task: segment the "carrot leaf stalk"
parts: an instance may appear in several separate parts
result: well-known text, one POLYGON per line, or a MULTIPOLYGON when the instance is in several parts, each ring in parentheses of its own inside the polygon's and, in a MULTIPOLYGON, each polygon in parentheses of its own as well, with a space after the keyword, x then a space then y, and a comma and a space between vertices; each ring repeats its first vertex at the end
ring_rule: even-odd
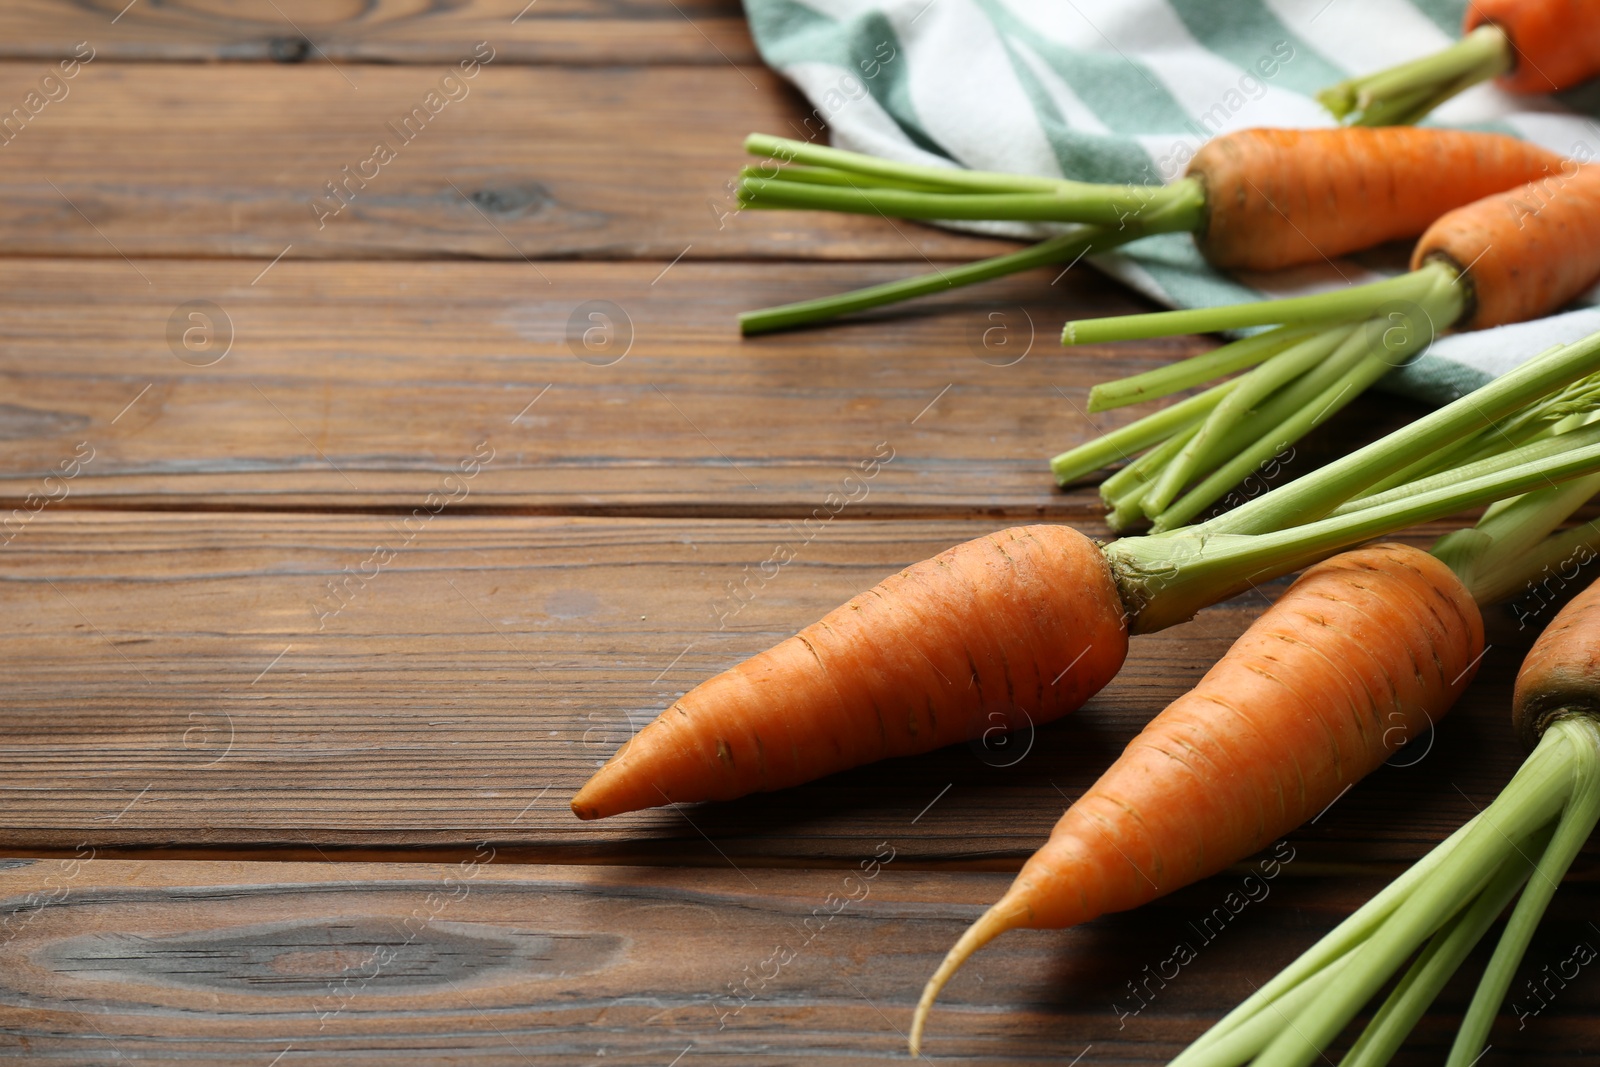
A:
POLYGON ((964 219, 1038 221, 1118 225, 1137 215, 1174 211, 1183 216, 1188 230, 1199 226, 1205 196, 1199 180, 1188 177, 1167 185, 1107 184, 895 162, 803 142, 753 134, 745 142, 746 151, 778 161, 811 165, 797 173, 789 167, 745 168, 738 187, 740 207, 819 210, 918 219, 964 219))
POLYGON ((1172 1067, 1292 1067, 1313 1063, 1363 1006, 1420 949, 1418 956, 1342 1062, 1372 1067, 1383 1064, 1519 888, 1526 885, 1464 1020, 1448 1061, 1449 1067, 1467 1067, 1481 1052, 1483 1039, 1550 896, 1600 817, 1600 729, 1587 714, 1555 718, 1533 752, 1497 799, 1372 901, 1365 905, 1172 1061, 1172 1067), (1294 992, 1313 984, 1317 996, 1292 999, 1294 992))
POLYGON ((1070 233, 1048 239, 1018 251, 970 263, 936 269, 929 273, 831 296, 802 301, 741 313, 738 320, 742 336, 752 336, 784 330, 970 285, 1050 264, 1070 263, 1090 253, 1106 251, 1149 234, 1163 232, 1167 219, 1152 217, 1114 229, 1103 227, 1081 227, 1070 233))
POLYGON ((1340 121, 1350 125, 1369 126, 1409 125, 1419 121, 1442 103, 1469 88, 1510 71, 1515 61, 1515 52, 1503 29, 1490 23, 1472 30, 1452 45, 1434 54, 1372 74, 1351 79, 1326 88, 1317 94, 1318 101, 1340 121))

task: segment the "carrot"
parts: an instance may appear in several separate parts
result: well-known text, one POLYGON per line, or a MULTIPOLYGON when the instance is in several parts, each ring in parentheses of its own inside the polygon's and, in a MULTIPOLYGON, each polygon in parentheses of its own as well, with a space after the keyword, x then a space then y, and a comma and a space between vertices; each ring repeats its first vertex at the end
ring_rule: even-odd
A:
MULTIPOLYGON (((1233 1067, 1250 1061, 1260 1067, 1301 1067, 1316 1060, 1369 999, 1388 984, 1392 990, 1342 1062, 1362 1067, 1385 1064, 1452 975, 1514 899, 1514 908, 1463 1017, 1446 1067, 1469 1067, 1483 1058, 1485 1039, 1551 896, 1600 818, 1600 586, 1599 582, 1580 593, 1543 632, 1521 666, 1513 700, 1513 728, 1534 751, 1497 799, 1174 1059, 1172 1067, 1233 1067), (1397 983, 1391 980, 1415 953, 1415 958, 1397 983)), ((1594 558, 1600 527, 1592 524, 1499 551, 1498 574, 1471 581, 1477 601, 1531 581, 1552 565, 1594 558)), ((1540 492, 1506 509, 1549 520, 1581 498, 1581 492, 1560 502, 1540 492)), ((1586 479, 1582 490, 1600 488, 1600 480, 1586 479)))
MULTIPOLYGON (((1568 540, 1549 533, 1600 488, 1600 476, 1544 489, 1491 509, 1475 528, 1442 538, 1430 554, 1396 543, 1351 551, 1312 567, 1241 637, 1195 687, 1158 715, 1056 825, 1047 843, 1027 862, 1009 890, 957 941, 923 991, 910 1032, 914 1054, 934 999, 953 973, 976 950, 1010 928, 1062 928, 1133 907, 1211 874, 1258 850, 1322 810, 1404 744, 1443 718, 1470 681, 1486 648, 1479 605, 1501 598, 1539 561, 1541 547, 1568 551, 1568 540)), ((1585 415, 1565 418, 1555 436, 1586 436, 1585 415)), ((1599 633, 1593 649, 1600 663, 1599 633)))
POLYGON ((776 647, 701 684, 629 740, 572 799, 573 811, 581 818, 596 818, 676 801, 727 799, 756 790, 780 788, 887 756, 913 754, 981 734, 993 724, 987 712, 1015 709, 1040 724, 1076 708, 1114 676, 1126 652, 1127 634, 1156 630, 1189 619, 1200 607, 1400 526, 1585 473, 1600 463, 1600 433, 1536 455, 1520 446, 1420 489, 1323 519, 1319 517, 1398 470, 1492 430, 1496 421, 1600 368, 1600 334, 1590 340, 1530 361, 1466 398, 1226 516, 1229 536, 1216 536, 1221 520, 1153 537, 1129 538, 1101 547, 1069 529, 1047 526, 1020 527, 965 543, 891 577, 776 647))
POLYGON ((1399 544, 1384 544, 1343 554, 1311 568, 1241 637, 1195 687, 1158 715, 1058 822, 1045 845, 1029 859, 1009 890, 959 939, 924 990, 910 1033, 913 1054, 936 993, 972 953, 1008 929, 1065 927, 1134 907, 1224 869, 1309 819, 1448 711, 1473 674, 1483 647, 1483 622, 1468 590, 1447 566, 1420 550, 1399 544))
POLYGON ((922 219, 995 219, 1084 223, 1084 229, 1018 253, 836 297, 747 313, 740 318, 744 334, 767 332, 980 281, 1045 263, 1072 260, 1154 234, 1190 230, 1206 258, 1222 269, 1267 270, 1308 263, 1420 233, 1442 212, 1557 171, 1561 157, 1526 142, 1499 135, 1443 129, 1340 129, 1322 130, 1251 129, 1214 138, 1195 155, 1184 178, 1165 186, 1109 185, 894 163, 854 153, 756 134, 746 140, 750 152, 805 166, 747 170, 738 190, 742 207, 821 209, 922 219))
POLYGON ((1579 166, 1568 163, 1559 175, 1484 199, 1440 217, 1421 237, 1412 255, 1413 270, 1433 260, 1445 260, 1460 273, 1467 294, 1466 312, 1456 325, 1466 329, 1479 329, 1537 318, 1559 308, 1600 279, 1600 165, 1579 166))
POLYGON ((1558 716, 1579 712, 1600 719, 1600 583, 1591 584, 1558 613, 1525 658, 1516 680, 1512 716, 1513 726, 1526 747, 1532 750, 1550 723, 1558 716))
POLYGON ((1065 526, 1037 525, 1007 530, 966 542, 892 576, 776 646, 706 681, 643 729, 573 799, 572 808, 581 818, 596 818, 673 801, 719 800, 798 784, 855 763, 921 752, 968 739, 1021 708, 1038 722, 1058 717, 1085 702, 1117 673, 1125 657, 1128 639, 1118 592, 1107 559, 1090 539, 1065 526), (766 711, 776 706, 804 710, 776 716, 766 711))
POLYGON ((1475 0, 1467 5, 1463 29, 1466 34, 1486 25, 1496 27, 1506 36, 1512 58, 1510 70, 1498 79, 1502 87, 1520 93, 1549 93, 1569 88, 1600 74, 1600 3, 1595 0, 1475 0))
POLYGON ((1600 0, 1475 0, 1467 5, 1461 41, 1439 52, 1389 69, 1342 82, 1319 93, 1317 98, 1339 119, 1367 126, 1414 123, 1457 93, 1492 78, 1508 91, 1519 93, 1549 93, 1571 88, 1600 74, 1600 0))
POLYGON ((1199 149, 1187 171, 1205 185, 1208 216, 1196 240, 1208 261, 1223 269, 1270 270, 1322 260, 1420 233, 1442 213, 1553 173, 1562 161, 1555 154, 1514 138, 1446 129, 1401 127, 1376 129, 1248 130, 1214 139, 1199 149))
POLYGON ((1050 466, 1062 486, 1143 448, 1151 451, 1105 482, 1101 492, 1116 530, 1148 518, 1157 532, 1189 522, 1255 471, 1274 465, 1305 433, 1336 413, 1384 374, 1420 353, 1445 329, 1480 329, 1549 315, 1600 279, 1600 166, 1567 162, 1546 178, 1445 213, 1427 229, 1414 248, 1410 274, 1334 293, 1255 304, 1068 322, 1063 342, 1080 344, 1276 324, 1277 328, 1169 367, 1093 388, 1088 402, 1091 412, 1164 395, 1255 364, 1249 373, 1179 405, 1054 457, 1050 466))

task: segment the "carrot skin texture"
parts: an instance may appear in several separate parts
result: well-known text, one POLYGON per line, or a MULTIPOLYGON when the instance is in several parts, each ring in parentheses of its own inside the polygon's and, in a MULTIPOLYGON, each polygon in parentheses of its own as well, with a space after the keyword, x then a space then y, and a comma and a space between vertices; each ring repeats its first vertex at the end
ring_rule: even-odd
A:
POLYGON ((1046 845, 1028 861, 997 910, 1017 912, 1016 926, 1060 928, 1133 907, 1203 878, 1259 850, 1310 818, 1446 713, 1470 681, 1483 648, 1482 616, 1464 585, 1442 562, 1407 545, 1383 544, 1341 554, 1308 570, 1232 647, 1195 687, 1156 717, 1105 774, 1062 816, 1046 845))
POLYGON ((1443 258, 1466 272, 1469 288, 1468 313, 1457 329, 1480 329, 1538 318, 1555 311, 1600 279, 1600 165, 1581 165, 1566 160, 1561 169, 1546 179, 1491 196, 1442 216, 1421 237, 1412 254, 1413 270, 1433 258, 1443 258))
POLYGON ((1529 749, 1534 748, 1551 718, 1564 712, 1585 713, 1600 719, 1600 582, 1592 582, 1560 611, 1542 633, 1525 658, 1517 676, 1513 700, 1512 722, 1520 738, 1529 749))
POLYGON ((1221 269, 1270 270, 1321 260, 1422 233, 1442 213, 1560 170, 1561 156, 1507 136, 1430 128, 1400 127, 1345 127, 1321 130, 1251 129, 1212 139, 1197 152, 1186 173, 1203 181, 1207 199, 1207 221, 1195 238, 1206 259, 1221 269))
POLYGON ((1600 0, 1474 0, 1468 6, 1463 25, 1464 34, 1491 23, 1503 30, 1513 47, 1516 62, 1511 71, 1496 80, 1506 89, 1521 93, 1547 93, 1569 88, 1600 74, 1600 0))
POLYGON ((602 767, 571 802, 574 813, 588 820, 673 802, 731 799, 754 792, 784 788, 878 759, 923 752, 978 736, 1000 724, 1041 723, 1073 711, 1112 679, 1126 658, 1126 615, 1110 569, 1096 542, 1065 526, 1036 525, 1009 529, 958 545, 890 577, 781 643, 699 685, 646 726, 602 767))

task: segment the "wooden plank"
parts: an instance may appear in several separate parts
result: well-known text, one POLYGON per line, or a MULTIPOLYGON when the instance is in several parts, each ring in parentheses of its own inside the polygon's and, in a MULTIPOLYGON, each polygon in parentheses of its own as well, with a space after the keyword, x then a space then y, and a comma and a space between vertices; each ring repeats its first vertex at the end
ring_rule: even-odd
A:
MULTIPOLYGON (((848 872, 542 867, 468 861, 453 865, 133 863, 95 857, 35 862, 0 872, 0 1048, 19 1056, 100 1062, 116 1059, 331 1064, 377 1054, 384 1062, 686 1065, 714 1056, 747 1064, 859 1064, 904 1056, 903 1035, 919 987, 953 939, 1006 885, 1006 875, 921 873, 903 869, 894 839, 870 844, 848 872)), ((926 1055, 948 1063, 1161 1063, 1379 887, 1373 878, 1298 879, 1293 857, 1273 879, 1246 887, 1254 899, 1234 916, 1222 903, 1244 885, 1241 872, 1225 874, 1129 915, 1110 916, 1076 930, 1011 932, 983 950, 950 983, 931 1021, 926 1055), (1182 969, 1169 966, 1178 943, 1195 953, 1182 969), (1128 985, 1142 982, 1149 995, 1135 1001, 1128 985)), ((1506 1062, 1576 1063, 1600 1035, 1600 987, 1585 974, 1565 986, 1522 1028, 1505 1012, 1490 1039, 1506 1062)), ((1558 894, 1523 968, 1531 978, 1596 938, 1586 919, 1600 899, 1595 885, 1567 885, 1558 894)), ((1395 1063, 1438 1063, 1483 961, 1481 952, 1466 965, 1395 1063)))
POLYGON ((330 4, 323 0, 233 0, 225 5, 197 0, 126 4, 126 0, 14 0, 0 7, 0 57, 47 60, 70 56, 78 42, 90 40, 101 58, 125 61, 229 61, 451 63, 479 40, 493 41, 509 63, 758 63, 738 0, 536 0, 454 0, 450 3, 420 3, 415 0, 373 0, 363 3, 330 4))
MULTIPOLYGON (((447 511, 403 529, 400 516, 41 513, 6 545, 0 600, 8 668, 0 764, 7 767, 0 845, 12 849, 133 848, 431 849, 452 856, 484 839, 527 859, 582 862, 811 863, 846 860, 896 827, 917 823, 902 845, 908 864, 970 863, 1012 869, 1043 840, 1067 798, 1081 793, 1149 717, 1195 682, 1266 602, 1259 596, 1205 611, 1196 622, 1136 641, 1123 675, 1079 713, 1004 748, 962 747, 847 773, 806 787, 726 805, 657 811, 583 824, 566 810, 569 795, 624 738, 699 680, 770 645, 894 570, 994 527, 989 522, 833 521, 806 543, 788 522, 460 517, 447 511), (797 558, 737 606, 727 587, 755 570, 778 542, 796 542, 797 558)), ((1510 682, 1528 636, 1503 625, 1472 695, 1417 766, 1387 769, 1340 801, 1303 838, 1316 863, 1391 861, 1416 856, 1494 794, 1519 759, 1504 724, 1510 682)))
MULTIPOLYGON (((452 66, 86 64, 64 86, 68 95, 7 128, 6 167, 0 177, 0 219, 8 255, 345 258, 634 259, 797 258, 962 259, 1015 246, 877 219, 824 213, 736 212, 731 183, 745 160, 739 143, 750 130, 809 135, 802 123, 811 112, 777 75, 759 66, 540 68, 510 65, 490 46, 472 79, 451 78, 452 66)), ((0 64, 0 116, 26 101, 46 72, 37 62, 0 64)), ((472 47, 455 59, 476 63, 472 47)))
MULTIPOLYGON (((850 515, 1086 515, 1099 511, 1090 491, 1057 491, 1045 465, 1049 455, 1149 411, 1143 405, 1090 418, 1083 411, 1090 385, 1201 350, 1195 338, 1061 350, 1053 337, 1066 316, 1137 310, 1146 306, 1092 271, 1036 272, 855 325, 741 341, 734 321, 739 310, 901 276, 918 265, 658 264, 276 264, 144 262, 0 261, 0 498, 6 512, 20 505, 83 446, 94 454, 67 488, 63 506, 410 509, 482 441, 494 452, 464 506, 522 511, 809 516, 865 459, 894 453, 850 515)), ((1340 448, 1409 411, 1371 396, 1319 439, 1340 448)))

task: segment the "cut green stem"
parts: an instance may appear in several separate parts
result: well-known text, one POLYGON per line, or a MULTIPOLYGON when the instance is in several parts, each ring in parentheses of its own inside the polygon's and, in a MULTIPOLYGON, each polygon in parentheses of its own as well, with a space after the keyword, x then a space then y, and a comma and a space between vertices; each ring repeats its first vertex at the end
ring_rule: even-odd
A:
POLYGON ((927 192, 894 188, 846 188, 800 182, 743 179, 738 191, 741 208, 817 210, 924 220, 997 220, 1069 223, 1120 226, 1141 215, 1160 211, 1180 213, 1184 222, 1176 228, 1195 229, 1203 218, 1203 193, 1194 181, 1167 186, 1104 187, 1082 183, 1063 183, 1062 187, 1048 192, 1025 193, 927 192))
POLYGON ((738 318, 742 335, 749 336, 793 328, 986 281, 1046 265, 1075 260, 1093 250, 1106 250, 1135 237, 1130 231, 1127 236, 1094 228, 1045 240, 1033 246, 1008 254, 846 293, 742 313, 738 318))
POLYGON ((1338 119, 1349 125, 1375 126, 1411 124, 1421 119, 1444 101, 1474 85, 1508 72, 1515 62, 1515 51, 1502 30, 1491 24, 1477 28, 1446 49, 1414 61, 1328 87, 1317 94, 1317 99, 1338 119))
POLYGON ((1165 440, 1177 432, 1199 423, 1234 387, 1234 382, 1225 382, 1146 417, 1107 433, 1055 457, 1051 462, 1052 471, 1060 485, 1065 485, 1165 440))
POLYGON ((1199 471, 1212 465, 1231 431, 1242 425, 1260 403, 1293 380, 1301 377, 1326 360, 1349 363, 1341 359, 1347 346, 1357 359, 1366 347, 1366 338, 1357 334, 1357 326, 1324 330, 1293 345, 1239 379, 1237 387, 1212 409, 1199 430, 1161 474, 1152 487, 1146 501, 1147 511, 1161 513, 1199 471))
POLYGON ((1571 790, 1564 813, 1505 929, 1457 1033, 1446 1067, 1468 1067, 1480 1057, 1484 1041, 1528 944, 1557 887, 1600 818, 1600 730, 1593 719, 1581 715, 1562 720, 1546 730, 1545 738, 1556 732, 1562 742, 1570 744, 1575 754, 1568 779, 1571 790))
MULTIPOLYGON (((1286 451, 1299 439, 1339 411, 1392 369, 1388 360, 1367 354, 1324 386, 1309 402, 1291 405, 1291 414, 1275 424, 1267 417, 1260 422, 1273 426, 1251 445, 1241 449, 1228 442, 1224 450, 1231 458, 1182 497, 1155 517, 1154 532, 1162 532, 1183 526, 1220 499, 1233 487, 1277 461, 1287 462, 1286 451)), ((1336 364, 1331 370, 1340 371, 1336 364)))
POLYGON ((1062 180, 1028 175, 968 170, 964 168, 898 163, 876 157, 790 139, 761 134, 749 134, 744 143, 745 150, 752 155, 877 177, 891 181, 920 183, 956 191, 1001 192, 1051 192, 1063 185, 1062 180))
POLYGON ((1096 385, 1090 390, 1088 410, 1093 413, 1159 398, 1216 378, 1257 365, 1315 334, 1317 327, 1280 327, 1242 339, 1190 358, 1137 375, 1096 385))
POLYGON ((1118 227, 1085 227, 1015 252, 852 292, 744 313, 739 317, 741 332, 747 336, 810 324, 847 314, 986 281, 1044 265, 1075 262, 1083 256, 1108 250, 1150 234, 1182 229, 1187 225, 1181 210, 1170 213, 1157 212, 1127 221, 1118 227))
MULTIPOLYGON (((1388 304, 1409 304, 1422 300, 1442 278, 1454 282, 1456 270, 1443 262, 1433 262, 1415 271, 1391 279, 1329 293, 1235 305, 1071 321, 1064 326, 1063 343, 1069 345, 1104 343, 1191 333, 1216 332, 1272 325, 1329 324, 1370 318, 1388 304)), ((1435 323, 1440 331, 1449 323, 1435 323)))

